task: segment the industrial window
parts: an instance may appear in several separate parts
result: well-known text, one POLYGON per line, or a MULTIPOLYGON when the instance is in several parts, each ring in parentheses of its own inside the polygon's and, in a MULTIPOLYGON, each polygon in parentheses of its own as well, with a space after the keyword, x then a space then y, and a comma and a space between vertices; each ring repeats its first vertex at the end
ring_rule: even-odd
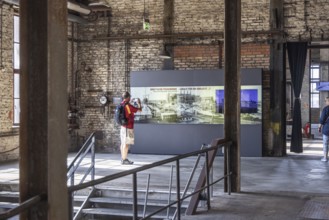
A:
POLYGON ((318 65, 313 65, 315 64, 311 65, 310 74, 310 94, 311 108, 320 108, 320 95, 319 91, 316 90, 317 83, 320 82, 320 66, 318 65))
POLYGON ((13 65, 14 69, 13 82, 13 124, 15 125, 19 125, 20 121, 20 72, 19 73, 20 68, 19 49, 20 44, 19 43, 19 18, 18 16, 14 16, 14 38, 13 65))

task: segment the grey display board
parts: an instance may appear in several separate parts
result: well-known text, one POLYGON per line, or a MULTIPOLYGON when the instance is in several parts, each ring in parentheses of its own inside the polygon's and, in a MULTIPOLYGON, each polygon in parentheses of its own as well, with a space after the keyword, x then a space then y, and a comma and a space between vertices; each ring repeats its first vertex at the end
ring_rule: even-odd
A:
MULTIPOLYGON (((210 144, 213 139, 218 138, 223 138, 224 134, 223 128, 224 124, 143 124, 135 123, 135 144, 131 148, 131 153, 156 154, 181 154, 201 149, 201 144, 210 144)), ((131 73, 131 87, 153 87, 176 86, 223 86, 224 82, 224 74, 223 70, 201 70, 181 71, 170 70, 168 71, 144 71, 131 73)), ((250 124, 241 124, 241 156, 252 157, 258 157, 262 156, 262 123, 249 125, 250 124)), ((241 69, 241 85, 261 85, 262 79, 262 73, 261 69, 241 69)))

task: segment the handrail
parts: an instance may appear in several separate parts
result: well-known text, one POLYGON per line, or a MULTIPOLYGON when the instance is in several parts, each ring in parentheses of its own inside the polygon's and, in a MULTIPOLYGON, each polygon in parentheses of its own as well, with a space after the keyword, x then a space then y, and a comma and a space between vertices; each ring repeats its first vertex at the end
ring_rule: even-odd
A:
MULTIPOLYGON (((70 183, 71 186, 75 184, 74 182, 75 180, 75 173, 78 169, 81 163, 86 156, 90 151, 91 155, 91 160, 89 168, 87 170, 82 177, 79 183, 77 184, 80 184, 84 182, 88 175, 90 175, 92 181, 93 180, 95 179, 95 133, 93 132, 87 139, 71 163, 68 167, 67 172, 68 172, 67 177, 67 181, 71 180, 70 183)), ((92 187, 92 191, 91 193, 85 200, 82 204, 78 211, 78 213, 77 211, 73 217, 73 211, 71 208, 69 211, 69 217, 72 219, 77 219, 80 215, 82 210, 85 206, 90 197, 94 192, 94 187, 92 187)), ((69 200, 70 206, 72 206, 74 199, 74 193, 70 193, 69 196, 69 200)))
MULTIPOLYGON (((198 193, 207 188, 208 197, 209 197, 209 187, 222 180, 227 178, 229 182, 230 180, 231 172, 229 166, 227 167, 228 171, 226 175, 211 183, 209 181, 209 166, 212 166, 212 162, 213 161, 209 162, 208 155, 212 150, 214 156, 215 155, 219 147, 227 147, 233 143, 225 139, 217 139, 212 141, 211 147, 188 153, 176 156, 139 167, 130 170, 124 171, 107 176, 94 180, 76 185, 73 185, 67 188, 70 196, 76 191, 81 190, 88 187, 93 187, 96 185, 100 184, 123 177, 130 175, 132 175, 133 191, 133 219, 137 220, 138 216, 137 207, 137 173, 159 166, 172 162, 176 162, 176 191, 177 197, 175 201, 144 217, 141 219, 147 219, 171 206, 177 204, 177 214, 178 220, 180 220, 180 214, 181 202, 185 199, 189 197, 193 196, 198 193), (179 178, 180 171, 179 160, 192 156, 203 154, 206 153, 205 171, 206 173, 206 186, 201 186, 192 193, 186 196, 180 196, 180 176, 179 178)), ((208 209, 210 208, 210 198, 208 198, 208 209)), ((71 204, 70 208, 71 212, 73 210, 72 203, 68 203, 71 204)), ((229 155, 226 153, 225 157, 229 155)), ((69 199, 72 201, 72 198, 69 199)))
POLYGON ((95 134, 95 132, 93 132, 88 138, 83 145, 76 155, 74 159, 73 159, 71 163, 68 167, 67 170, 70 170, 74 165, 74 164, 79 157, 85 149, 89 146, 88 144, 89 142, 95 134))
POLYGON ((47 199, 47 195, 45 194, 41 194, 36 196, 35 196, 23 202, 18 206, 2 213, 0 213, 0 219, 7 219, 11 217, 15 216, 20 213, 34 206, 35 205, 39 204, 40 202, 48 200, 47 199))
POLYGON ((217 139, 216 145, 202 150, 195 151, 188 153, 176 156, 149 164, 129 170, 120 172, 94 180, 76 185, 68 187, 68 190, 70 193, 76 191, 89 187, 104 183, 112 180, 136 173, 152 168, 166 164, 172 162, 186 158, 192 156, 216 149, 219 145, 228 144, 229 146, 232 142, 225 139, 217 139))
MULTIPOLYGON (((94 167, 95 169, 94 162, 94 146, 88 142, 91 142, 95 135, 94 131, 87 139, 69 166, 68 166, 67 170, 69 174, 67 179, 71 178, 75 171, 77 170, 78 166, 74 167, 75 164, 80 156, 84 153, 83 157, 80 160, 78 164, 79 164, 89 151, 91 148, 92 150, 92 162, 91 166, 83 177, 81 182, 80 183, 84 180, 89 173, 92 172, 92 176, 91 179, 94 179, 94 167), (70 170, 73 168, 75 169, 72 171, 70 170)), ((43 201, 47 200, 47 194, 39 194, 41 195, 34 196, 20 204, 16 207, 6 211, 2 213, 0 213, 0 220, 3 219, 7 219, 11 217, 15 216, 24 211, 43 201)))
MULTIPOLYGON (((92 180, 88 182, 77 185, 73 185, 68 188, 69 195, 73 196, 72 195, 74 191, 80 190, 89 187, 93 187, 96 185, 103 183, 122 177, 133 174, 134 189, 136 190, 137 178, 137 173, 145 170, 173 162, 177 162, 176 171, 179 176, 179 160, 189 157, 215 150, 220 147, 226 146, 232 144, 232 142, 225 139, 215 139, 210 148, 208 148, 188 153, 180 155, 170 158, 132 169, 132 170, 125 171, 107 176, 96 180, 92 180)), ((0 219, 6 219, 14 216, 30 208, 43 201, 47 200, 47 194, 40 194, 29 199, 25 201, 18 206, 14 208, 0 214, 0 219)), ((228 174, 210 184, 207 180, 207 185, 190 194, 186 196, 180 197, 180 193, 177 193, 177 200, 158 210, 142 219, 146 219, 171 206, 177 203, 177 209, 181 208, 180 207, 180 203, 185 199, 207 188, 209 194, 209 186, 214 184, 225 178, 229 177, 232 174, 229 171, 228 174)), ((90 147, 86 144, 94 137, 94 133, 92 133, 69 166, 68 171, 73 167, 75 162, 85 149, 82 149, 90 147)), ((137 199, 137 195, 135 191, 134 194, 134 212, 134 219, 136 219, 137 213, 136 205, 137 199)), ((181 190, 180 189, 179 184, 179 178, 177 178, 177 191, 181 190)), ((180 219, 180 211, 178 210, 178 219, 180 219)), ((70 208, 72 209, 72 204, 70 204, 70 208)), ((208 161, 205 165, 208 166, 208 161)), ((94 167, 94 162, 92 166, 94 167)))
POLYGON ((71 163, 68 167, 67 172, 68 172, 67 176, 67 180, 68 182, 71 178, 71 185, 74 185, 74 175, 80 164, 88 153, 90 150, 91 152, 91 163, 89 169, 85 173, 80 183, 82 183, 90 172, 91 174, 91 180, 94 180, 95 172, 95 133, 93 132, 87 139, 71 163))

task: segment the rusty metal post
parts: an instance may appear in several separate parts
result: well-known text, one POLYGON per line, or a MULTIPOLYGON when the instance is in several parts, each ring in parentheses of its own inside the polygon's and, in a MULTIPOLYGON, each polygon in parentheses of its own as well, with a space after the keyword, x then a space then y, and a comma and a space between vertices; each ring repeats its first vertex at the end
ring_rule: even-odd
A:
MULTIPOLYGON (((225 139, 232 140, 233 144, 230 150, 230 167, 232 171, 232 179, 231 183, 233 192, 240 192, 240 97, 241 75, 240 71, 241 43, 241 0, 225 0, 225 23, 224 40, 225 62, 224 66, 225 70, 225 85, 224 128, 225 139)), ((227 192, 227 181, 224 188, 227 192)))
POLYGON ((43 193, 47 194, 48 201, 44 202, 21 215, 20 219, 36 219, 63 220, 68 219, 68 196, 62 196, 67 194, 67 152, 68 142, 67 117, 67 0, 35 0, 33 1, 20 1, 20 56, 21 72, 20 95, 21 101, 20 142, 20 202, 24 201, 33 196, 43 193))

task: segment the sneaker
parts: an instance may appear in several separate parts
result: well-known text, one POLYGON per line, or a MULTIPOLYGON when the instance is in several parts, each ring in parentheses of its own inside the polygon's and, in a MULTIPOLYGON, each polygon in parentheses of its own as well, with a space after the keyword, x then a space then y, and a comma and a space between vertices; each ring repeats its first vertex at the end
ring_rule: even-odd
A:
POLYGON ((134 163, 134 162, 127 159, 123 160, 121 160, 121 164, 124 165, 130 165, 134 163))
POLYGON ((321 161, 326 162, 327 162, 328 159, 325 157, 324 156, 321 160, 321 161))

